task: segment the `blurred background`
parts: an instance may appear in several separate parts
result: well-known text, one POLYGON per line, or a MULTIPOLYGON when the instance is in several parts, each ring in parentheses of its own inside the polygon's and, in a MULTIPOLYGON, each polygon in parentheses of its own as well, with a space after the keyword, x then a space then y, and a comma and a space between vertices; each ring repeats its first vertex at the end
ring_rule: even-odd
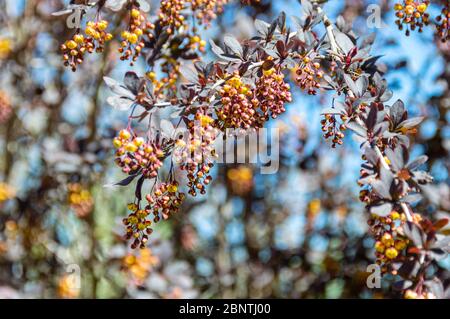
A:
MULTIPOLYGON (((176 217, 157 226, 146 249, 132 251, 122 237, 124 230, 119 222, 126 214, 126 204, 133 196, 133 188, 112 188, 103 186, 124 177, 113 162, 112 137, 126 125, 127 113, 114 110, 105 103, 109 91, 102 82, 104 74, 121 81, 126 71, 131 69, 142 75, 146 70, 144 64, 137 63, 132 69, 127 62, 120 62, 115 43, 107 46, 104 54, 91 54, 75 74, 64 67, 59 51, 60 43, 74 32, 66 27, 64 17, 53 17, 51 13, 62 9, 69 2, 61 0, 1 0, 0 5, 0 298, 357 298, 389 298, 398 296, 390 287, 395 278, 384 277, 381 289, 368 289, 366 267, 374 262, 373 240, 367 232, 366 213, 358 198, 357 180, 361 161, 357 143, 347 136, 344 146, 334 150, 323 140, 320 129, 321 109, 330 103, 329 95, 307 96, 293 89, 293 101, 285 114, 271 124, 281 131, 280 168, 277 174, 261 175, 259 167, 254 165, 216 165, 213 182, 206 195, 188 199, 176 217)), ((426 197, 417 209, 426 214, 448 217, 450 210, 450 125, 450 46, 434 39, 432 27, 407 37, 396 27, 392 1, 330 0, 324 8, 333 21, 340 15, 352 22, 357 34, 377 33, 374 55, 382 55, 381 62, 395 99, 402 98, 411 114, 427 116, 414 139, 412 157, 425 153, 430 157, 428 166, 436 182, 426 189, 426 197), (381 28, 371 28, 366 19, 374 12, 368 9, 370 4, 378 5, 383 23, 381 28)), ((260 1, 245 7, 238 1, 230 1, 223 12, 202 36, 220 43, 224 33, 231 33, 242 39, 254 36, 254 18, 270 21, 283 11, 300 16, 299 1, 260 1)), ((447 285, 450 278, 450 258, 440 262, 441 277, 447 285)), ((151 1, 151 15, 157 14, 158 1, 151 1)), ((207 53, 204 58, 209 60, 213 57, 207 53)))

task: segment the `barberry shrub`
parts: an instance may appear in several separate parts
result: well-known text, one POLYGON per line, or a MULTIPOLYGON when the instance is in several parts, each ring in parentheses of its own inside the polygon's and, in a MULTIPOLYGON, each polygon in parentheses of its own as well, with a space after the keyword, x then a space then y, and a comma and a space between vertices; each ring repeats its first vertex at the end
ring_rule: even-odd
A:
MULTIPOLYGON (((409 158, 410 137, 424 118, 416 117, 410 118, 402 101, 391 101, 392 94, 376 62, 378 58, 370 53, 375 36, 358 37, 346 26, 332 24, 317 2, 301 0, 302 16, 293 18, 294 29, 288 28, 284 12, 273 23, 255 20, 256 36, 241 42, 230 36, 224 36, 222 47, 210 40, 211 49, 216 58, 206 64, 201 57, 207 43, 199 37, 198 28, 187 23, 192 19, 204 28, 221 12, 226 1, 163 0, 155 21, 147 21, 144 1, 99 1, 91 6, 78 6, 81 16, 89 10, 97 10, 96 18, 107 8, 123 12, 125 29, 121 33, 119 51, 122 60, 131 60, 132 65, 140 56, 144 56, 149 71, 141 77, 132 71, 126 73, 123 84, 106 77, 106 83, 114 94, 107 99, 113 107, 130 111, 128 124, 113 140, 117 164, 127 176, 116 185, 126 186, 135 180, 135 200, 128 204, 129 214, 123 221, 132 247, 145 247, 154 224, 178 212, 185 197, 184 188, 192 196, 205 193, 212 180, 211 171, 217 155, 213 145, 218 136, 228 129, 257 130, 286 111, 286 106, 292 99, 291 89, 295 87, 310 95, 328 91, 334 92, 332 106, 323 110, 322 129, 324 137, 335 148, 343 143, 346 132, 350 131, 359 143, 363 161, 358 182, 361 188, 360 199, 366 205, 370 230, 375 240, 376 261, 384 272, 403 278, 395 284, 406 298, 443 298, 443 283, 433 274, 433 265, 447 254, 450 240, 441 230, 449 220, 432 220, 415 210, 415 203, 421 199, 421 187, 432 182, 432 177, 421 169, 428 157, 409 158), (171 118, 155 124, 153 114, 161 110, 171 108, 171 118), (149 130, 143 132, 134 124, 147 121, 149 130), (180 127, 190 133, 187 140, 177 133, 180 127), (158 79, 155 64, 160 64, 164 77, 158 79), (292 86, 287 79, 287 73, 294 74, 292 86), (161 170, 167 163, 168 171, 161 170)), ((62 47, 64 63, 74 70, 83 60, 85 52, 102 52, 103 45, 114 36, 106 32, 109 22, 99 19, 87 23, 83 35, 80 28, 62 47)), ((421 29, 430 22, 426 11, 430 1, 405 1, 395 6, 399 28, 407 23, 407 30, 421 29)), ((443 21, 438 29, 444 40, 447 36, 446 25, 443 21)), ((78 10, 73 4, 69 10, 78 10)))

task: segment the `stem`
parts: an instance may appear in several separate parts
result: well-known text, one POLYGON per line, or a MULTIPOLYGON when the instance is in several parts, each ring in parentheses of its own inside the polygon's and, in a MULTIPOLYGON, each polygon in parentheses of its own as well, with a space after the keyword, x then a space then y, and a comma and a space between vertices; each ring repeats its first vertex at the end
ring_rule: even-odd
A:
MULTIPOLYGON (((333 25, 325 13, 323 16, 323 22, 325 26, 328 38, 330 42, 332 52, 336 54, 337 56, 338 52, 338 48, 337 43, 334 36, 333 31, 333 25)), ((320 15, 323 11, 321 7, 317 7, 317 11, 320 15)))

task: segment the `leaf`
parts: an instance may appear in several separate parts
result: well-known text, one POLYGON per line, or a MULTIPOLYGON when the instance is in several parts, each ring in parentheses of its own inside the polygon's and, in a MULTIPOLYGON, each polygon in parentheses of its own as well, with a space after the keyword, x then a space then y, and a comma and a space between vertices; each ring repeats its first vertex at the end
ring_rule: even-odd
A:
POLYGON ((405 112, 405 109, 404 104, 401 100, 397 100, 390 108, 389 110, 389 114, 394 124, 394 125, 398 125, 401 122, 405 112))
POLYGON ((180 72, 183 77, 191 83, 198 83, 198 73, 188 66, 189 65, 183 64, 180 68, 180 72))
POLYGON ((164 136, 170 139, 171 139, 173 134, 175 130, 174 126, 170 121, 163 119, 160 122, 160 126, 161 132, 164 136))
POLYGON ((120 97, 124 97, 133 100, 135 99, 135 95, 126 88, 120 85, 120 83, 113 79, 106 76, 102 78, 104 79, 106 85, 110 88, 110 90, 120 97))
POLYGON ((229 49, 240 57, 242 57, 243 53, 243 51, 242 47, 238 41, 237 39, 232 36, 228 36, 228 35, 224 37, 224 42, 225 44, 229 49))
POLYGON ((149 12, 151 7, 150 8, 150 4, 146 1, 148 0, 137 0, 138 4, 139 2, 139 7, 141 11, 145 12, 149 12))
POLYGON ((387 216, 391 213, 393 206, 391 203, 384 203, 380 205, 371 206, 370 208, 370 212, 377 215, 381 217, 385 217, 387 216))
POLYGON ((421 228, 413 222, 407 221, 403 228, 406 236, 413 241, 414 245, 419 248, 423 247, 423 244, 425 240, 425 236, 421 228))
POLYGON ((436 277, 435 276, 432 280, 428 280, 424 282, 424 285, 428 287, 432 293, 436 296, 437 299, 442 299, 444 296, 444 287, 440 279, 436 277))
POLYGON ((141 81, 140 79, 135 72, 129 71, 125 74, 124 82, 125 86, 134 94, 137 95, 139 91, 139 88, 141 81))
POLYGON ((363 127, 355 122, 350 122, 346 124, 347 128, 351 129, 353 131, 357 134, 362 137, 366 137, 367 135, 367 130, 363 127))
POLYGON ((358 88, 353 80, 350 75, 346 74, 344 74, 344 79, 349 89, 358 97, 359 97, 358 92, 359 92, 358 88))
POLYGON ((398 291, 402 291, 407 289, 413 285, 413 282, 409 280, 401 280, 399 281, 394 283, 392 287, 396 290, 398 291))
POLYGON ((211 46, 211 50, 219 57, 224 54, 224 51, 217 45, 215 43, 211 38, 209 41, 209 42, 211 46))
POLYGON ((266 36, 269 28, 270 26, 270 24, 264 21, 257 19, 256 19, 254 23, 255 27, 255 28, 257 31, 259 33, 264 36, 266 36))
POLYGON ((339 31, 335 30, 333 30, 337 44, 342 50, 345 54, 348 54, 355 46, 355 45, 349 37, 345 34, 339 31))
POLYGON ((116 12, 121 10, 126 2, 128 1, 126 0, 107 0, 105 4, 105 8, 106 7, 111 10, 116 12))
POLYGON ((415 170, 423 164, 427 162, 428 158, 426 155, 421 155, 423 156, 420 156, 408 164, 407 165, 406 167, 410 170, 415 170))
POLYGON ((413 128, 420 124, 424 119, 424 117, 415 117, 406 120, 400 123, 399 127, 403 127, 408 129, 413 128))
POLYGON ((118 96, 109 96, 106 101, 110 105, 115 109, 123 111, 129 110, 129 109, 133 104, 135 102, 127 98, 125 98, 118 96))
POLYGON ((362 76, 358 78, 355 84, 357 88, 358 92, 358 96, 363 96, 363 95, 366 91, 369 84, 369 81, 367 77, 366 76, 362 76))
POLYGON ((135 173, 135 174, 127 176, 127 177, 120 181, 115 183, 109 184, 105 184, 104 187, 122 186, 126 186, 130 184, 140 173, 135 173))

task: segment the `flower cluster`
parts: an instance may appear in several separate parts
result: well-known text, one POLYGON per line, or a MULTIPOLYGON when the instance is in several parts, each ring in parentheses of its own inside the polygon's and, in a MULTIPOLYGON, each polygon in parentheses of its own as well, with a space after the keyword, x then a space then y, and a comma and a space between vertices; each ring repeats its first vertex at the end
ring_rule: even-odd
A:
POLYGON ((397 3, 394 7, 396 14, 397 19, 396 22, 398 26, 399 30, 403 30, 404 25, 406 25, 406 30, 405 32, 407 36, 410 34, 410 30, 413 31, 418 27, 419 32, 423 32, 423 27, 429 24, 429 15, 426 11, 430 1, 422 1, 404 0, 403 4, 397 3))
POLYGON ((127 226, 127 239, 135 238, 130 248, 144 248, 147 241, 148 241, 148 236, 154 231, 151 227, 152 221, 149 219, 153 217, 153 222, 156 223, 162 219, 168 219, 170 216, 178 211, 185 197, 184 193, 179 192, 178 187, 178 182, 174 181, 167 183, 161 183, 155 187, 152 193, 146 195, 146 200, 148 203, 143 210, 141 209, 138 204, 132 203, 128 204, 128 208, 131 212, 127 218, 123 219, 123 223, 127 226))
POLYGON ((76 71, 77 66, 83 62, 85 53, 103 52, 105 43, 113 38, 112 34, 106 32, 108 25, 108 21, 104 20, 95 22, 91 21, 87 22, 85 30, 85 36, 78 31, 72 38, 61 45, 61 50, 63 55, 64 65, 71 68, 73 72, 76 71))
POLYGON ((189 122, 189 135, 186 142, 184 139, 178 139, 174 151, 174 155, 177 162, 180 163, 180 169, 186 172, 188 180, 187 185, 189 189, 188 193, 193 196, 196 196, 198 191, 202 194, 206 194, 206 186, 211 182, 212 178, 209 173, 214 164, 215 153, 215 149, 213 144, 217 136, 217 130, 214 125, 214 120, 210 116, 203 113, 203 111, 197 111, 194 121, 189 122))
POLYGON ((375 245, 376 255, 378 264, 385 266, 382 270, 386 273, 388 271, 387 267, 391 261, 396 259, 406 248, 409 242, 409 241, 404 235, 402 228, 402 226, 406 220, 406 217, 404 213, 400 213, 396 211, 392 211, 388 216, 382 217, 374 215, 368 221, 372 234, 376 240, 375 245))
POLYGON ((343 145, 343 139, 345 136, 343 132, 347 129, 344 123, 347 121, 346 115, 340 115, 341 124, 339 124, 337 118, 336 120, 336 115, 329 114, 325 114, 323 119, 321 121, 322 128, 324 138, 327 139, 332 138, 331 143, 332 148, 334 148, 338 145, 343 145))
POLYGON ((12 49, 12 42, 10 39, 4 38, 0 38, 0 59, 3 59, 7 57, 10 53, 12 49))
POLYGON ((242 196, 248 193, 252 190, 253 186, 253 172, 251 168, 247 166, 241 165, 237 167, 229 169, 227 172, 227 176, 229 184, 231 190, 234 194, 242 196))
POLYGON ((211 21, 215 19, 217 15, 223 12, 223 7, 229 0, 191 0, 191 6, 193 11, 200 24, 209 25, 211 21))
POLYGON ((0 204, 7 200, 11 199, 15 196, 15 192, 14 188, 9 185, 5 183, 0 182, 0 204))
POLYGON ((91 194, 89 190, 78 183, 72 183, 68 185, 68 202, 71 207, 75 212, 78 217, 84 217, 90 214, 93 208, 94 202, 91 194))
POLYGON ((122 262, 123 268, 131 278, 132 281, 137 285, 142 285, 145 280, 148 276, 154 267, 159 264, 159 258, 153 254, 149 248, 139 250, 138 252, 130 252, 125 256, 123 258, 122 262))
POLYGON ((151 30, 156 27, 151 23, 146 23, 144 15, 137 8, 131 8, 129 15, 129 21, 127 30, 122 31, 121 36, 122 39, 121 46, 118 50, 122 54, 120 59, 123 61, 131 59, 131 65, 133 65, 140 55, 143 48, 144 48, 145 44, 141 37, 145 34, 151 37, 151 30))
POLYGON ((168 33, 170 34, 181 27, 185 22, 185 18, 182 12, 185 8, 186 0, 162 0, 160 5, 160 9, 159 18, 163 26, 169 26, 168 33))
POLYGON ((289 84, 284 81, 284 75, 281 71, 274 68, 263 71, 263 74, 256 84, 256 88, 257 100, 260 101, 259 107, 266 119, 270 115, 274 120, 279 115, 285 112, 285 103, 288 103, 292 101, 289 84))
POLYGON ((63 274, 58 281, 58 295, 60 298, 71 299, 79 297, 80 293, 80 288, 78 287, 74 287, 74 277, 73 279, 74 274, 63 274))
POLYGON ((450 40, 450 25, 449 21, 450 17, 450 4, 447 0, 446 6, 442 8, 441 13, 436 18, 437 24, 436 22, 437 33, 443 43, 449 40, 450 40))
POLYGON ((127 130, 121 130, 116 138, 114 138, 113 143, 116 148, 116 164, 121 167, 123 172, 129 174, 133 174, 141 170, 143 176, 147 178, 153 178, 157 176, 159 168, 162 166, 162 158, 164 157, 164 153, 156 143, 151 143, 145 142, 143 138, 137 137, 132 138, 131 133, 127 130))
POLYGON ((295 82, 301 89, 306 91, 309 95, 315 95, 320 87, 320 82, 323 77, 324 73, 321 69, 321 66, 316 57, 316 55, 307 55, 302 58, 300 63, 295 69, 295 82))
POLYGON ((219 119, 223 124, 223 128, 239 128, 248 129, 252 127, 262 127, 265 121, 264 117, 256 111, 260 103, 254 95, 254 93, 250 85, 243 83, 243 82, 238 72, 235 72, 225 83, 225 84, 220 91, 222 106, 216 112, 219 119))
POLYGON ((5 123, 10 117, 12 113, 12 108, 10 103, 9 98, 3 91, 0 91, 0 123, 5 123))

